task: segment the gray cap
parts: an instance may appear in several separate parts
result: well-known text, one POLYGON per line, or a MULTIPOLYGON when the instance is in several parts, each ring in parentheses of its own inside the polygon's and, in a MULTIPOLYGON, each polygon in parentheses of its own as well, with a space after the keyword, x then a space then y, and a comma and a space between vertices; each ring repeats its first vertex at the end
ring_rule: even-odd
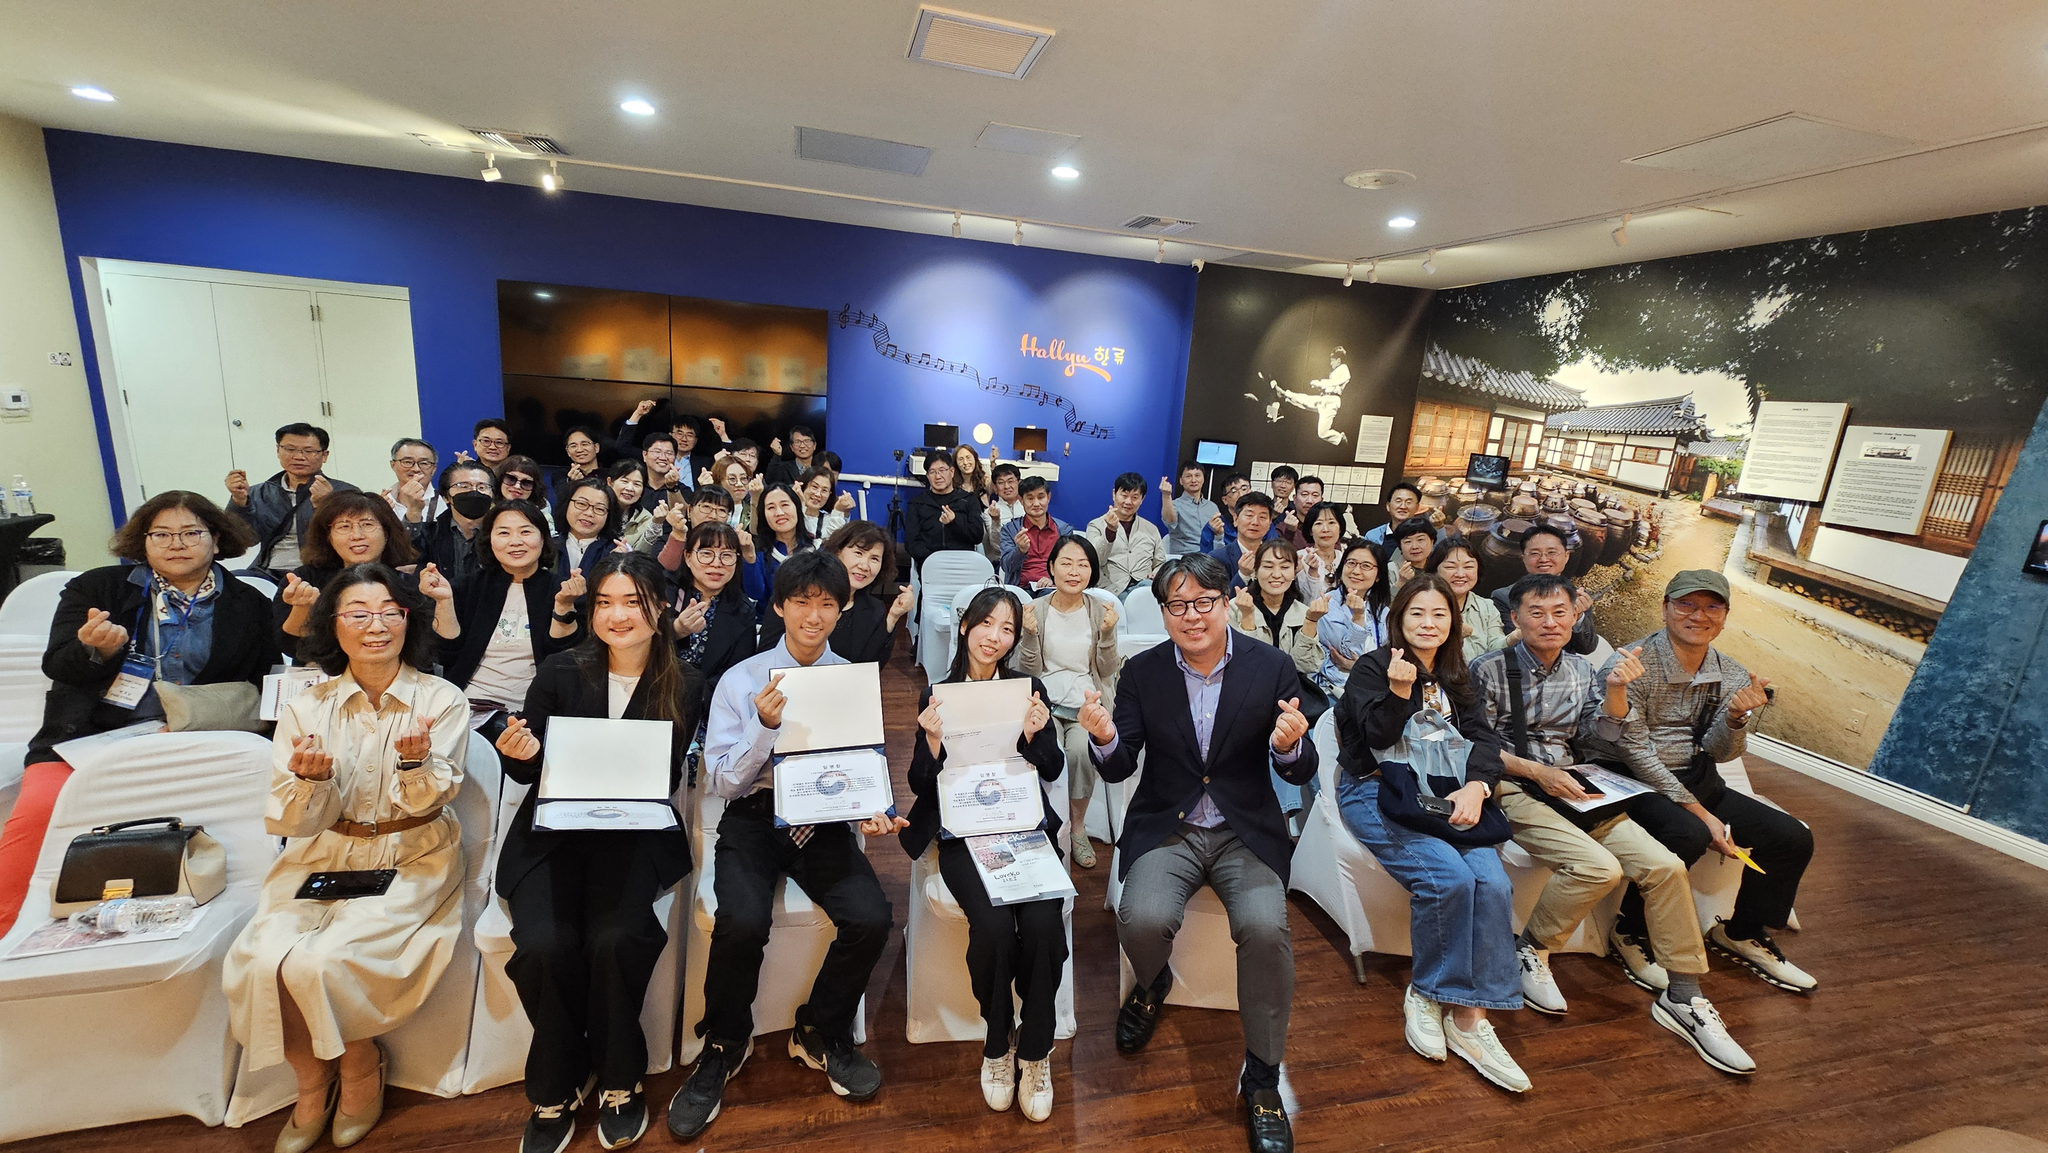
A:
POLYGON ((1693 569, 1679 572, 1669 582, 1664 594, 1664 600, 1674 600, 1693 592, 1704 591, 1712 593, 1726 603, 1731 599, 1729 585, 1723 573, 1711 570, 1693 569))

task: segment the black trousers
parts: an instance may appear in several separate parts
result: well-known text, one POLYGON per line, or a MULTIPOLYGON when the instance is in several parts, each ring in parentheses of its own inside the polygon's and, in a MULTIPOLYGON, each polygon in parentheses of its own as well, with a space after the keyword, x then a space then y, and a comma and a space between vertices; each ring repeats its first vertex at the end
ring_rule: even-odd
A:
MULTIPOLYGON (((1744 868, 1733 914, 1726 924, 1732 937, 1749 938, 1762 931, 1784 927, 1789 919, 1801 878, 1815 849, 1811 830, 1799 820, 1748 795, 1725 787, 1716 778, 1702 788, 1689 786, 1703 806, 1734 830, 1735 843, 1749 849, 1763 874, 1744 868)), ((1628 815, 1690 866, 1709 850, 1707 827, 1692 813, 1660 794, 1637 798, 1628 815)), ((1643 902, 1632 883, 1624 896, 1619 921, 1624 930, 1644 936, 1643 902)))
POLYGON ((704 977, 706 1014, 699 1026, 700 1035, 738 1046, 753 1035, 752 1005, 757 992, 763 953, 769 939, 774 888, 785 873, 829 916, 837 930, 797 1023, 816 1026, 829 1039, 851 1041, 853 1020, 871 974, 884 949, 892 924, 892 909, 850 824, 820 825, 801 849, 773 823, 771 794, 764 790, 729 804, 718 826, 714 885, 717 907, 704 977))
POLYGON ((575 842, 556 847, 507 894, 514 951, 506 966, 535 1032, 526 1063, 526 1090, 531 1103, 548 1106, 570 1100, 594 1070, 600 1089, 629 1089, 643 1077, 649 1060, 640 1018, 651 974, 669 938, 652 908, 661 888, 653 863, 635 849, 633 834, 579 833, 575 842))
POLYGON ((987 1026, 984 1057, 996 1058, 1007 1054, 1012 1026, 1018 1023, 1012 991, 1022 1002, 1021 1026, 1017 1029, 1017 1055, 1022 1060, 1042 1060, 1051 1052, 1056 1024, 1055 1002, 1068 952, 1063 900, 1051 899, 1001 906, 992 905, 965 842, 955 839, 939 840, 939 873, 966 915, 969 928, 967 959, 972 986, 987 1026))

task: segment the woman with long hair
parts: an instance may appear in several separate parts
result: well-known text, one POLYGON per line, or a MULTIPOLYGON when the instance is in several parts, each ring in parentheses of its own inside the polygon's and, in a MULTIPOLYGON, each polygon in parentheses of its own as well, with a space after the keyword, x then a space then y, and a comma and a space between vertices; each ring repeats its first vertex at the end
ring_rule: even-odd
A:
MULTIPOLYGON (((838 557, 847 570, 853 595, 829 638, 830 648, 851 663, 886 663, 893 651, 896 629, 913 607, 913 594, 907 585, 898 587, 895 577, 897 564, 895 544, 885 529, 872 522, 857 520, 843 526, 817 547, 838 557)), ((756 651, 767 652, 784 636, 784 624, 779 614, 768 612, 762 619, 756 651)))
POLYGON ((663 521, 655 517, 652 510, 641 504, 646 491, 646 465, 637 459, 623 458, 612 465, 604 472, 604 480, 620 509, 618 538, 624 547, 651 555, 659 549, 666 538, 663 521))
POLYGON ((576 641, 581 629, 577 605, 587 585, 580 571, 564 579, 556 575, 554 546, 546 534, 540 508, 526 501, 500 501, 485 514, 476 532, 477 577, 453 591, 453 608, 459 630, 452 637, 444 636, 440 647, 444 676, 463 690, 477 714, 518 711, 540 662, 576 641))
POLYGON ((1521 984, 1515 953, 1513 889, 1493 846, 1462 846, 1385 818, 1379 801, 1381 764, 1405 763, 1410 742, 1457 740, 1464 752, 1465 784, 1449 794, 1451 827, 1469 828, 1479 823, 1503 772, 1500 740, 1488 724, 1473 691, 1459 641, 1453 589, 1442 577, 1426 572, 1412 577, 1394 597, 1390 612, 1391 641, 1357 661, 1336 709, 1340 768, 1337 791, 1343 823, 1410 894, 1412 974, 1404 999, 1405 1036, 1410 1046, 1427 1059, 1442 1061, 1453 1051, 1502 1087, 1526 1091, 1529 1082, 1495 1036, 1487 1011, 1522 1008, 1521 984))
MULTIPOLYGON (((939 776, 948 761, 940 709, 929 686, 921 693, 908 782, 916 799, 901 837, 905 850, 915 861, 936 841, 939 872, 970 924, 967 959, 972 985, 987 1027, 979 1082, 990 1109, 1007 1112, 1014 1101, 1032 1122, 1047 1120, 1053 1101, 1050 1059, 1056 1020, 1055 1001, 1067 953, 1063 898, 993 905, 966 843, 940 826, 939 776), (1014 1008, 1022 1000, 1021 1020, 1014 1008)), ((992 586, 975 595, 960 618, 958 647, 946 683, 983 681, 1023 675, 1004 667, 1017 639, 1024 608, 1010 590, 992 586)), ((1053 731, 1044 685, 1031 676, 1031 693, 1015 751, 1047 782, 1056 780, 1066 760, 1053 731)), ((1057 846, 1061 817, 1039 788, 1045 834, 1057 846)))
POLYGON ((590 574, 601 561, 619 547, 618 537, 620 510, 611 490, 601 478, 589 477, 568 482, 558 516, 562 530, 554 539, 557 576, 565 579, 572 573, 590 574))
POLYGON ((1302 527, 1302 533, 1307 545, 1299 554, 1299 574, 1297 579, 1303 597, 1311 601, 1329 591, 1339 580, 1338 566, 1343 552, 1343 525, 1341 512, 1334 504, 1320 503, 1311 508, 1302 527))
POLYGON ((962 444, 954 449, 952 455, 958 474, 957 487, 960 491, 973 494, 984 507, 991 499, 991 484, 987 467, 971 444, 962 444))
POLYGON ((737 579, 742 552, 740 532, 722 521, 701 523, 689 531, 680 561, 685 571, 676 597, 676 628, 680 658, 694 665, 705 677, 707 698, 725 672, 755 652, 755 608, 737 579))
POLYGON ((743 558, 742 580, 746 594, 759 605, 758 613, 765 616, 776 570, 791 556, 814 545, 815 541, 802 516, 802 498, 793 486, 783 483, 765 485, 758 495, 752 522, 756 527, 756 540, 749 542, 743 538, 743 558))
POLYGON ((1481 564, 1479 551, 1471 539, 1462 534, 1452 533, 1436 541, 1422 570, 1442 577, 1453 593, 1453 607, 1461 621, 1461 644, 1463 659, 1468 664, 1485 653, 1505 648, 1507 643, 1499 610, 1489 597, 1473 595, 1480 578, 1481 564))
POLYGON ((1260 544, 1254 555, 1252 579, 1234 596, 1232 625, 1240 632, 1274 646, 1289 654, 1301 674, 1311 675, 1320 667, 1321 655, 1316 639, 1319 616, 1311 602, 1303 597, 1298 582, 1298 554, 1294 546, 1283 540, 1271 539, 1260 544))
MULTIPOLYGON (((1097 778, 1086 732, 1077 717, 1090 692, 1099 693, 1102 700, 1113 700, 1121 661, 1117 643, 1118 607, 1106 598, 1086 595, 1099 578, 1099 557, 1088 537, 1070 533, 1056 540, 1047 567, 1054 586, 1050 596, 1023 607, 1023 637, 1018 656, 1018 667, 1042 680, 1067 769, 1069 802, 1084 815, 1097 778)), ((1083 868, 1092 868, 1097 859, 1083 821, 1076 821, 1072 860, 1083 868)))
MULTIPOLYGON (((534 826, 537 791, 529 792, 504 835, 494 883, 508 904, 514 952, 505 966, 534 1029, 524 1072, 531 1111, 524 1140, 525 1150, 558 1150, 569 1142, 588 1078, 595 1078, 600 1143, 609 1150, 628 1145, 645 1133, 648 1116, 641 1079, 648 1057, 639 1018, 657 959, 667 943, 667 933, 653 910, 654 900, 691 870, 690 846, 684 829, 562 832, 534 826)), ((539 783, 549 724, 555 716, 669 722, 670 792, 682 782, 685 757, 702 715, 704 679, 695 667, 678 659, 666 577, 651 557, 619 551, 594 564, 590 572, 589 636, 574 648, 548 657, 533 679, 522 715, 509 721, 495 743, 507 779, 527 786, 539 783)))
POLYGON ((1357 538, 1344 546, 1337 568, 1338 584, 1325 594, 1321 607, 1324 613, 1317 622, 1317 637, 1323 656, 1315 678, 1333 696, 1342 692, 1349 674, 1361 656, 1387 643, 1389 598, 1386 569, 1371 542, 1357 538))
MULTIPOLYGON (((271 605, 280 652, 296 660, 299 640, 307 631, 313 606, 326 584, 344 569, 363 563, 380 563, 392 569, 407 593, 419 591, 422 579, 433 584, 440 575, 433 564, 425 565, 417 575, 399 570, 419 559, 410 535, 383 497, 358 491, 332 492, 318 507, 301 542, 300 565, 286 576, 271 605)), ((437 615, 421 625, 453 631, 453 617, 437 615)))
POLYGON ((284 703, 276 728, 265 830, 288 840, 264 879, 255 911, 226 956, 221 981, 230 1007, 230 1027, 252 1069, 287 1061, 297 1078, 298 1101, 274 1147, 281 1153, 304 1153, 332 1122, 332 1144, 344 1148, 362 1139, 382 1114, 386 1057, 375 1039, 399 1027, 422 1006, 448 966, 463 928, 464 865, 460 827, 451 805, 464 782, 470 712, 460 688, 428 673, 434 640, 419 618, 424 604, 382 564, 353 565, 329 581, 313 608, 300 651, 332 678, 284 703), (315 873, 390 871, 382 891, 345 900, 300 900, 301 886, 315 873))

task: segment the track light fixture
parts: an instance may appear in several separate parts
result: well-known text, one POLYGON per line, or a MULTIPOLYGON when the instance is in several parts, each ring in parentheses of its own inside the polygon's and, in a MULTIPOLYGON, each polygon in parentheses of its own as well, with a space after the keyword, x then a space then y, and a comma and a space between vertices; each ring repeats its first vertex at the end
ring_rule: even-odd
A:
POLYGON ((1345 271, 1342 281, 1342 285, 1347 288, 1351 286, 1353 282, 1353 271, 1354 265, 1346 262, 1345 271))
POLYGON ((494 155, 486 152, 486 163, 480 174, 484 182, 496 182, 502 178, 502 174, 495 165, 494 155))
POLYGON ((1163 263, 1165 252, 1163 237, 1157 241, 1157 249, 1155 257, 1155 263, 1163 263))
POLYGON ((1437 249, 1431 248, 1421 266, 1421 271, 1426 274, 1434 274, 1436 271, 1435 258, 1437 254, 1437 249))
POLYGON ((544 190, 551 193, 558 192, 562 185, 559 173, 557 161, 549 160, 549 171, 541 176, 541 184, 544 190))
POLYGON ((1013 236, 1013 246, 1021 246, 1023 242, 1023 231, 1021 219, 1015 220, 1015 230, 1013 236))
POLYGON ((1192 267, 1198 274, 1203 271, 1206 261, 1202 258, 1195 258, 1192 262, 1192 267))
POLYGON ((1632 213, 1625 212, 1621 219, 1621 224, 1611 234, 1613 241, 1617 247, 1625 247, 1628 243, 1627 228, 1632 218, 1632 213))
POLYGON ((1367 284, 1378 284, 1377 259, 1369 261, 1366 276, 1367 284))
POLYGON ((953 238, 957 239, 962 236, 962 212, 956 211, 953 215, 953 219, 951 227, 951 234, 953 238))

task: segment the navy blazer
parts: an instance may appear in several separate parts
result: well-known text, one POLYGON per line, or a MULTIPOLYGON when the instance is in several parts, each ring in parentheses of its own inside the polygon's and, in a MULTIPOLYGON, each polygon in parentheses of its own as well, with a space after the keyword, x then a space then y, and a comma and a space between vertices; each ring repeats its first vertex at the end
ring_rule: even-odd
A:
POLYGON ((1269 774, 1269 767, 1290 783, 1303 784, 1315 775, 1318 763, 1313 742, 1305 732, 1299 743, 1299 756, 1289 765, 1274 765, 1269 745, 1281 701, 1300 698, 1301 682, 1291 657, 1274 647, 1236 632, 1206 760, 1200 754, 1185 683, 1171 640, 1134 655, 1125 663, 1119 678, 1114 713, 1119 746, 1096 767, 1103 780, 1123 781, 1137 771, 1139 753, 1146 752, 1144 771, 1126 814, 1118 846, 1122 851, 1120 876, 1127 876, 1136 859, 1174 835, 1206 789, 1234 833, 1285 882, 1293 848, 1269 774))

